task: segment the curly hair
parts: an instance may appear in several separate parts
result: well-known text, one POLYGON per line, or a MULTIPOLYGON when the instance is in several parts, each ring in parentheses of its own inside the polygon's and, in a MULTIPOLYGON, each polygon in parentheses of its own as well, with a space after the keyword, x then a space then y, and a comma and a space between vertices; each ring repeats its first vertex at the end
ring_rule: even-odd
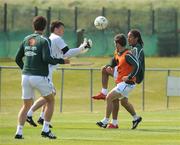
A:
POLYGON ((130 33, 136 38, 138 38, 137 42, 142 46, 144 45, 144 43, 142 39, 140 31, 136 29, 132 29, 131 31, 130 29, 130 33))

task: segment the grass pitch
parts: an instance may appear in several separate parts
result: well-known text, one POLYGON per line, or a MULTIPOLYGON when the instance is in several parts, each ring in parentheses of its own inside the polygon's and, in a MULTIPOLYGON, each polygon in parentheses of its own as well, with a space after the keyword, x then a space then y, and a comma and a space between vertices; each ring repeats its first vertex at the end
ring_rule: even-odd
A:
MULTIPOLYGON (((145 111, 142 111, 141 104, 141 87, 137 86, 130 96, 130 100, 133 104, 137 111, 137 113, 143 117, 142 123, 138 126, 137 130, 130 130, 132 118, 121 106, 119 114, 119 129, 114 130, 110 129, 102 129, 95 125, 96 121, 100 120, 104 117, 105 109, 105 101, 94 101, 93 106, 94 110, 90 113, 89 78, 89 72, 83 71, 66 71, 65 78, 63 108, 63 113, 60 113, 59 108, 60 83, 61 77, 60 79, 61 72, 55 72, 54 83, 57 89, 56 104, 54 115, 52 119, 52 124, 54 128, 51 130, 58 136, 57 140, 49 140, 40 136, 41 130, 41 126, 34 128, 25 123, 24 132, 24 140, 15 140, 14 135, 16 130, 17 114, 20 108, 22 102, 21 99, 21 90, 20 81, 21 75, 19 70, 3 70, 1 72, 1 100, 0 123, 0 145, 39 145, 43 144, 50 145, 122 145, 180 145, 180 121, 179 98, 177 97, 170 98, 170 108, 168 111, 165 106, 165 93, 162 89, 166 75, 161 73, 147 73, 146 78, 147 82, 146 86, 145 111)), ((146 67, 177 68, 180 66, 179 62, 180 62, 179 58, 146 58, 146 67)), ((103 65, 109 62, 109 58, 74 58, 71 62, 78 63, 86 61, 89 62, 95 62, 94 66, 82 66, 85 68, 99 68, 103 65)), ((99 71, 94 72, 93 89, 93 94, 96 94, 101 88, 101 76, 99 71)), ((5 60, 1 62, 0 66, 14 66, 16 63, 5 60)), ((37 120, 39 115, 39 110, 34 115, 34 120, 37 120)), ((109 87, 113 87, 113 82, 111 78, 109 87)), ((177 76, 180 76, 178 71, 177 76)), ((71 67, 70 65, 65 67, 71 67)))
MULTIPOLYGON (((104 129, 100 128, 95 125, 96 121, 99 121, 103 116, 104 111, 98 111, 93 113, 85 112, 67 112, 61 113, 55 112, 52 122, 54 128, 51 130, 58 136, 57 140, 51 140, 44 138, 40 137, 41 126, 34 128, 26 124, 24 130, 24 140, 14 140, 14 135, 16 127, 16 121, 15 121, 17 117, 16 112, 12 113, 7 113, 1 114, 0 135, 0 145, 19 145, 23 144, 30 145, 39 145, 43 144, 50 145, 103 145, 180 145, 180 110, 174 110, 172 111, 144 112, 138 112, 143 116, 143 120, 136 130, 131 130, 131 118, 129 114, 124 111, 120 111, 119 116, 119 129, 104 129)), ((34 119, 37 119, 38 116, 36 112, 34 119)))

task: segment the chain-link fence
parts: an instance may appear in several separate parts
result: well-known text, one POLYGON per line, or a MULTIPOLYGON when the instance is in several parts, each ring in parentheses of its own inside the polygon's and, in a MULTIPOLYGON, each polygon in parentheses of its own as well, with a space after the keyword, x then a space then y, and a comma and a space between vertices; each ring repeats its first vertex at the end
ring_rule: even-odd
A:
POLYGON ((165 56, 170 55, 168 56, 173 56, 178 54, 179 47, 178 46, 178 16, 177 18, 178 13, 177 10, 173 9, 158 9, 157 12, 157 23, 158 41, 158 52, 160 56, 165 56))
MULTIPOLYGON (((59 68, 55 72, 53 76, 55 78, 53 82, 56 87, 56 107, 60 112, 67 111, 98 111, 103 111, 104 107, 104 103, 100 101, 93 101, 91 97, 96 94, 101 90, 101 76, 100 69, 90 68, 92 69, 84 68, 59 68), (68 81, 70 80, 77 80, 75 81, 68 81)), ((168 69, 154 68, 147 68, 145 73, 145 77, 144 82, 139 85, 136 85, 135 89, 129 94, 129 99, 138 110, 153 111, 171 109, 178 109, 180 108, 179 104, 180 98, 179 96, 167 96, 167 77, 169 76, 180 77, 180 69, 174 69, 166 68, 168 69)), ((0 66, 0 112, 7 112, 18 109, 17 105, 21 103, 20 99, 21 93, 21 84, 20 86, 21 79, 20 75, 21 73, 19 67, 11 67, 5 66, 7 67, 0 66), (8 78, 12 78, 11 80, 8 78)), ((108 85, 110 91, 114 86, 114 80, 110 77, 108 85)), ((40 94, 36 94, 37 98, 40 94)))
MULTIPOLYGON (((179 11, 178 9, 159 9, 153 10, 151 7, 145 10, 114 9, 110 8, 104 8, 97 9, 76 7, 73 9, 63 8, 65 9, 53 9, 55 8, 40 9, 36 7, 25 7, 14 5, 4 4, 4 7, 0 6, 0 32, 0 58, 4 57, 8 57, 12 58, 14 57, 20 42, 28 34, 32 33, 32 21, 33 17, 37 15, 41 15, 47 17, 48 23, 49 25, 52 20, 59 19, 65 24, 65 33, 64 38, 67 43, 70 47, 77 47, 78 39, 77 31, 81 29, 85 29, 83 35, 92 39, 94 43, 93 49, 84 56, 105 56, 112 55, 114 47, 113 42, 113 38, 115 34, 119 33, 123 33, 127 34, 130 29, 135 28, 139 29, 142 34, 145 46, 144 45, 145 56, 176 56, 180 54, 180 50, 179 43, 180 39, 178 35, 179 31, 179 27, 178 23, 180 20, 178 15, 179 11), (94 20, 98 15, 102 15, 106 16, 109 21, 108 29, 102 31, 98 30, 94 27, 94 20)), ((50 30, 48 26, 47 29, 46 35, 50 34, 50 30)))
POLYGON ((3 31, 3 27, 4 21, 3 12, 4 14, 3 8, 4 7, 0 6, 0 31, 3 31))

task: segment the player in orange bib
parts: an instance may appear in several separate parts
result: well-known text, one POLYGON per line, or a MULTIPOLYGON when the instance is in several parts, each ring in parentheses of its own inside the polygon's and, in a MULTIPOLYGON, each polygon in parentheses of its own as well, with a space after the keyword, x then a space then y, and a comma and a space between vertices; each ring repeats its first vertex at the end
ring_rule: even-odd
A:
MULTIPOLYGON (((106 109, 106 114, 104 118, 100 121, 96 123, 99 126, 105 128, 108 126, 108 127, 109 128, 118 128, 117 120, 118 119, 114 120, 114 117, 118 117, 117 116, 118 111, 114 112, 116 113, 113 112, 112 111, 115 109, 114 107, 118 106, 119 100, 120 99, 128 98, 128 96, 129 92, 133 90, 135 86, 136 78, 137 71, 139 70, 139 65, 138 61, 132 53, 132 52, 124 47, 126 43, 126 37, 123 35, 125 34, 117 34, 114 39, 116 51, 115 49, 114 61, 116 62, 117 75, 115 81, 117 85, 107 94, 106 99, 107 104, 106 109), (112 112, 113 121, 115 121, 109 124, 109 126, 108 124, 109 122, 109 118, 111 113, 112 112)), ((139 122, 141 121, 141 117, 138 117, 139 122)))

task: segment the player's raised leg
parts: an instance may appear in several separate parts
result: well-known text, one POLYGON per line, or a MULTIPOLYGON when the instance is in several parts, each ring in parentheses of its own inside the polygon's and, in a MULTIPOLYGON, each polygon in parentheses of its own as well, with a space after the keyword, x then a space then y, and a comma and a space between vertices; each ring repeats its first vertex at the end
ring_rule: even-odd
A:
POLYGON ((101 70, 102 76, 102 87, 101 92, 94 96, 92 96, 93 99, 98 100, 105 100, 106 96, 108 92, 108 84, 109 76, 113 76, 114 70, 114 69, 107 65, 105 66, 103 66, 101 70))

